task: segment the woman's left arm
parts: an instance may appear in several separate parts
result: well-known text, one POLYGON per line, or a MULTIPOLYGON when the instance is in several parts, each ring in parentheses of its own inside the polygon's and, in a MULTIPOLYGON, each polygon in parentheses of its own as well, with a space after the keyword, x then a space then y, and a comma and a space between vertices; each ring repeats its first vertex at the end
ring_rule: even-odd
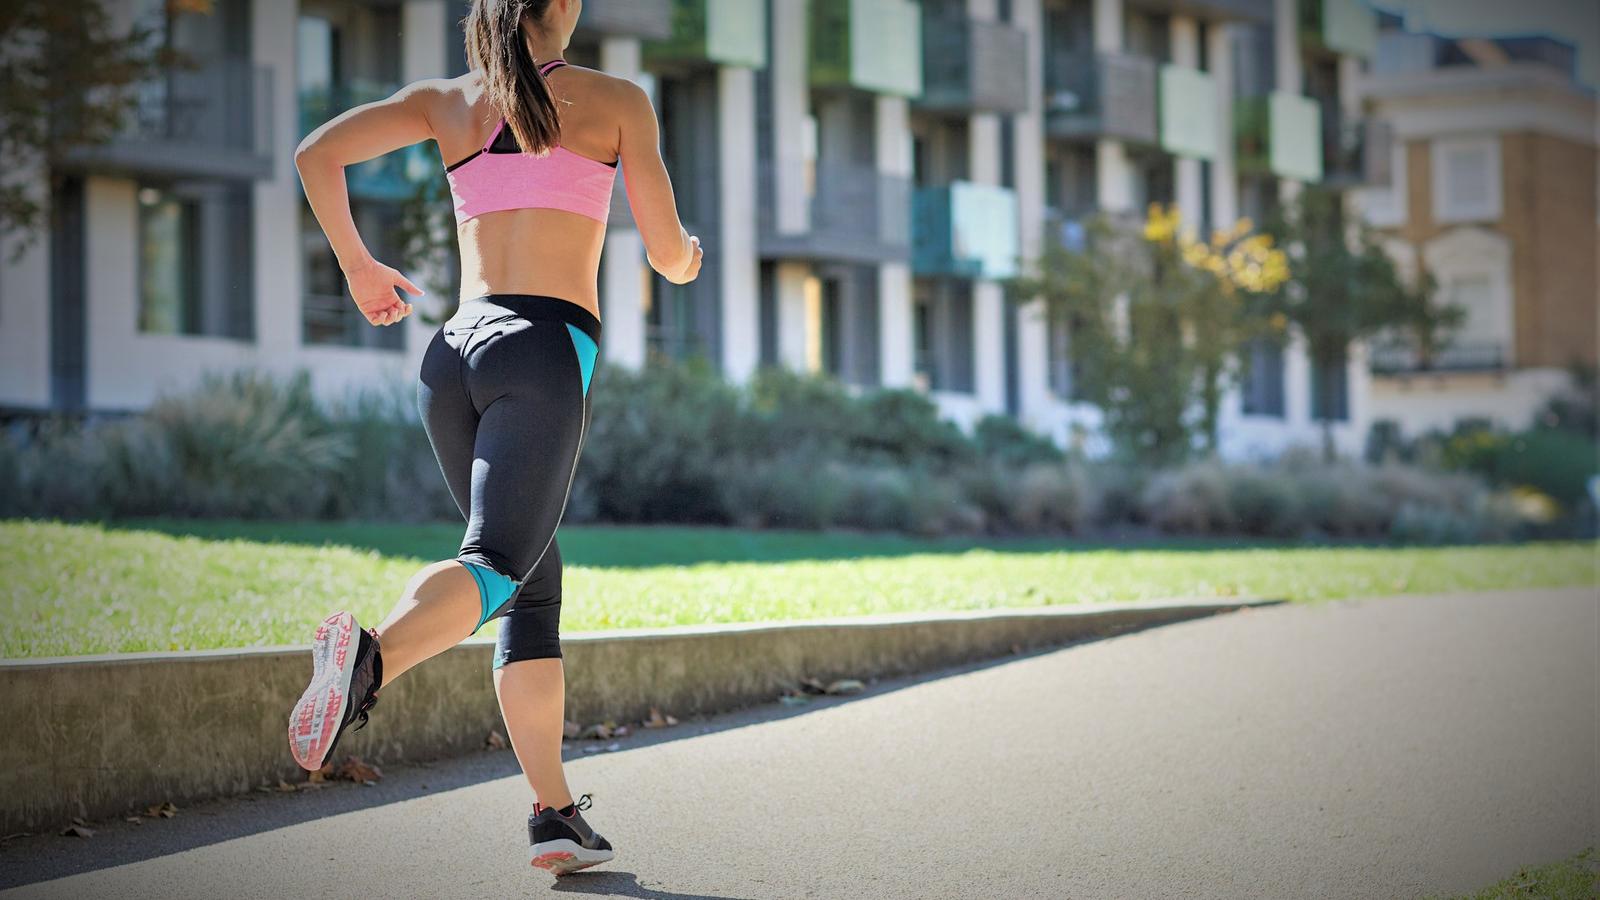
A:
POLYGON ((431 80, 410 84, 387 99, 359 106, 343 113, 309 133, 297 148, 294 159, 311 209, 327 237, 348 282, 352 297, 372 325, 391 325, 410 314, 412 306, 396 293, 397 288, 417 297, 424 292, 395 269, 374 259, 358 232, 350 207, 344 168, 435 137, 430 115, 443 97, 443 82, 431 80))

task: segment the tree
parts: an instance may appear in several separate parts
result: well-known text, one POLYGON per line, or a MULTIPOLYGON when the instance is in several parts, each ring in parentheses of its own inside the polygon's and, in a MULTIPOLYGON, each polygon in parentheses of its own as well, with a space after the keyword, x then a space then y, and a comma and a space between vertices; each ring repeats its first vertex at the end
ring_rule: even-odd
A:
MULTIPOLYGON (((1449 333, 1460 323, 1461 310, 1435 302, 1435 283, 1426 274, 1409 285, 1398 274, 1393 262, 1367 226, 1347 227, 1340 194, 1330 189, 1308 185, 1296 199, 1286 204, 1267 231, 1288 248, 1288 276, 1272 295, 1271 305, 1303 334, 1312 366, 1325 373, 1344 365, 1350 345, 1392 331, 1408 335, 1425 359, 1448 340, 1449 333)), ((1332 437, 1335 381, 1322 377, 1316 399, 1323 436, 1324 455, 1331 460, 1335 454, 1332 437)))
MULTIPOLYGON (((57 161, 69 148, 106 142, 120 130, 133 101, 126 88, 147 79, 177 60, 153 40, 153 31, 140 25, 126 32, 117 32, 101 0, 8 0, 0 5, 0 173, 28 172, 57 161)), ((46 202, 28 180, 0 178, 0 238, 18 238, 18 253, 36 238, 46 223, 46 202)))
POLYGON ((1103 410, 1108 434, 1124 456, 1149 464, 1168 464, 1190 454, 1198 436, 1209 450, 1215 451, 1221 399, 1237 365, 1238 351, 1246 340, 1271 326, 1261 299, 1286 273, 1285 261, 1268 236, 1253 233, 1247 220, 1205 242, 1195 238, 1174 209, 1152 205, 1144 223, 1115 222, 1102 216, 1089 223, 1082 247, 1048 246, 1031 274, 1014 283, 1023 296, 1039 296, 1069 323, 1069 350, 1080 372, 1077 393, 1103 410))

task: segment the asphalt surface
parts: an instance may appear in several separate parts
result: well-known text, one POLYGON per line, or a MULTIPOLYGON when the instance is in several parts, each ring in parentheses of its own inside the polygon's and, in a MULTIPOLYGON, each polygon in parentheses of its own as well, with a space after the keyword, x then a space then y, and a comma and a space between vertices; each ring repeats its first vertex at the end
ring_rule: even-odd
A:
POLYGON ((525 865, 527 792, 507 751, 391 772, 377 788, 350 786, 211 804, 137 826, 118 822, 88 839, 51 836, 13 839, 0 848, 0 885, 22 886, 4 897, 487 897, 550 892, 644 898, 1397 897, 1463 893, 1596 843, 1600 770, 1600 601, 1591 590, 1399 599, 1243 611, 911 680, 877 683, 863 696, 754 710, 624 740, 619 752, 573 753, 568 775, 576 790, 595 795, 589 820, 619 848, 613 863, 559 880, 525 865))

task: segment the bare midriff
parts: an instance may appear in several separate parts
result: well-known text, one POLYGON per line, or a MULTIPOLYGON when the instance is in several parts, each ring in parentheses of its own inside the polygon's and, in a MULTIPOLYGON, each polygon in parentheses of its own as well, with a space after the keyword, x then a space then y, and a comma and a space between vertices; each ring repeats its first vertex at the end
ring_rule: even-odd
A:
POLYGON ((599 319, 598 281, 599 267, 606 226, 592 218, 560 210, 529 208, 484 213, 458 225, 461 264, 460 298, 464 300, 489 294, 531 294, 559 298, 578 304, 599 319))

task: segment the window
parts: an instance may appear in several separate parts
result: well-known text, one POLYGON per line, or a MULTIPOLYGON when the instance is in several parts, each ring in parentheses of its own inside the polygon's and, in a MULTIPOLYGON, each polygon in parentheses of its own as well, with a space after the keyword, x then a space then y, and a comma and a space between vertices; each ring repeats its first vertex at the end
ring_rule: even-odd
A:
POLYGON ((1317 421, 1345 421, 1349 419, 1348 396, 1348 361, 1342 356, 1334 365, 1322 366, 1313 364, 1310 381, 1312 418, 1317 421))
POLYGON ((195 259, 197 214, 193 204, 158 189, 147 187, 139 190, 139 247, 140 281, 139 326, 141 332, 161 334, 193 334, 198 332, 198 270, 195 259))
MULTIPOLYGON (((303 273, 302 340, 307 345, 336 345, 398 350, 404 347, 404 325, 376 327, 369 324, 351 299, 338 261, 308 205, 302 201, 302 240, 304 267, 303 273)), ((371 243, 374 254, 378 259, 398 260, 399 254, 394 246, 393 234, 399 211, 394 204, 351 200, 351 207, 358 229, 371 243)))
POLYGON ((1357 201, 1368 223, 1377 227, 1400 227, 1407 219, 1407 143, 1397 138, 1391 143, 1390 179, 1388 185, 1361 188, 1356 191, 1357 201))
POLYGON ((138 189, 138 326, 141 333, 187 335, 249 339, 253 333, 253 251, 250 188, 246 186, 196 183, 180 189, 146 185, 138 189))
POLYGON ((1495 137, 1437 140, 1433 142, 1431 156, 1434 218, 1440 222, 1497 220, 1501 213, 1501 179, 1499 144, 1495 137))
POLYGON ((1244 415, 1283 418, 1285 413, 1283 346, 1279 341, 1268 338, 1259 338, 1251 342, 1246 351, 1245 370, 1241 388, 1242 410, 1244 415))
POLYGON ((918 279, 914 286, 914 364, 917 373, 932 390, 971 393, 974 389, 973 310, 971 284, 961 279, 918 279))

